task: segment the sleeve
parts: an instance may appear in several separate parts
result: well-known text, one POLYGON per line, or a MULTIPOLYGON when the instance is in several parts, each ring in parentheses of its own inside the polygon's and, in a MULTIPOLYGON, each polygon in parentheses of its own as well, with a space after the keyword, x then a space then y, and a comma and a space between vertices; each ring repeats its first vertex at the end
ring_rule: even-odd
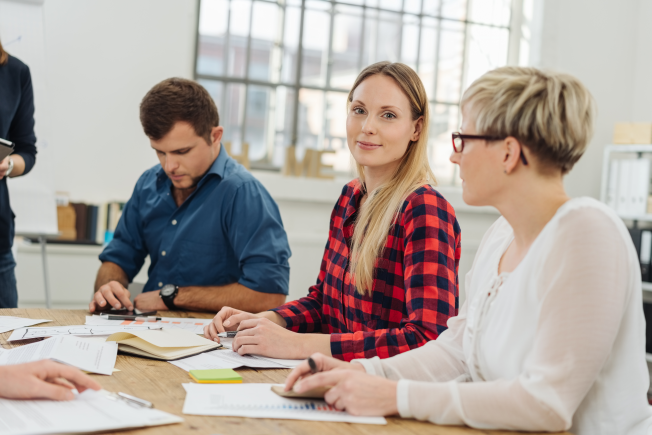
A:
MULTIPOLYGON (((334 357, 348 361, 357 358, 371 358, 375 356, 387 358, 422 346, 431 340, 436 340, 445 329, 448 319, 456 315, 458 310, 458 281, 457 276, 460 254, 460 230, 453 210, 449 203, 431 190, 408 198, 401 222, 404 234, 403 249, 403 264, 394 266, 403 268, 403 285, 405 296, 406 315, 402 314, 399 307, 398 314, 403 316, 399 327, 372 331, 361 331, 331 335, 331 351, 334 357)), ((396 285, 392 291, 397 291, 396 285)))
MULTIPOLYGON (((410 380, 391 360, 381 374, 390 373, 393 377, 402 376, 398 386, 398 406, 401 416, 447 425, 468 425, 475 428, 535 431, 561 431, 570 428, 575 413, 609 357, 617 335, 628 295, 629 268, 627 246, 623 237, 609 218, 593 209, 588 208, 572 212, 563 218, 539 274, 541 307, 532 349, 525 361, 522 373, 516 378, 474 383, 438 382, 436 378, 420 373, 419 380, 410 380)), ((413 362, 418 359, 416 353, 413 362)))
POLYGON ((259 182, 252 180, 244 183, 237 187, 231 206, 231 214, 226 215, 229 241, 238 261, 242 275, 238 282, 242 285, 258 292, 282 294, 287 295, 289 291, 289 259, 291 252, 278 208, 269 194, 259 182))
POLYGON ((28 66, 22 66, 20 79, 21 87, 21 97, 15 114, 11 122, 8 133, 7 139, 15 143, 16 147, 14 153, 20 155, 25 160, 25 169, 23 175, 27 174, 33 167, 35 163, 37 151, 36 144, 36 137, 34 131, 34 110, 35 112, 33 90, 30 72, 28 66))
POLYGON ((310 287, 308 295, 302 298, 287 303, 271 310, 280 315, 286 322, 286 328, 292 331, 303 333, 321 332, 321 326, 323 299, 323 287, 327 272, 327 264, 333 228, 333 218, 337 208, 334 208, 331 217, 329 231, 329 236, 325 248, 316 284, 310 287))
POLYGON ((145 172, 137 182, 131 197, 124 207, 119 221, 114 234, 114 237, 99 256, 100 261, 104 262, 108 261, 117 264, 127 275, 130 283, 141 269, 148 254, 148 250, 144 239, 142 223, 142 219, 140 213, 140 200, 139 195, 143 183, 148 172, 145 172))

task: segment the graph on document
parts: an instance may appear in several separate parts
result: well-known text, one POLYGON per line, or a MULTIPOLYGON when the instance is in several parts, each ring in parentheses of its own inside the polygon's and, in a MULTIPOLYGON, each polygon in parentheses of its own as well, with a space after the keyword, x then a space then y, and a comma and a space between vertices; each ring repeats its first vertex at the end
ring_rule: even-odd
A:
POLYGON ((159 321, 155 321, 139 320, 135 321, 131 320, 111 320, 107 319, 102 316, 86 316, 86 325, 115 325, 130 326, 153 325, 151 324, 160 325, 163 327, 173 327, 188 330, 197 334, 203 334, 204 330, 204 326, 210 323, 213 319, 185 318, 163 318, 159 321))

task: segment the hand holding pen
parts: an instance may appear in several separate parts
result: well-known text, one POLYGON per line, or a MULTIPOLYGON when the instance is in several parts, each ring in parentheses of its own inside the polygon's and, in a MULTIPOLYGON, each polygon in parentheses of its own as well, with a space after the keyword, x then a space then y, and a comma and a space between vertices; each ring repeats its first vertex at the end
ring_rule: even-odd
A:
POLYGON ((301 363, 291 372, 286 381, 284 390, 287 391, 292 390, 301 379, 322 372, 327 372, 333 370, 349 369, 358 370, 364 372, 364 368, 359 364, 353 364, 328 357, 320 353, 316 353, 301 363))

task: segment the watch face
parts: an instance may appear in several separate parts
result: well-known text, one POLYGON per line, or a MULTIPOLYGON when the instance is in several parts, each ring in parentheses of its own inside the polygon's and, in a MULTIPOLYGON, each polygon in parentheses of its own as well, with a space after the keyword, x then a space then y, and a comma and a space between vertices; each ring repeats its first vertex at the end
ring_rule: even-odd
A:
POLYGON ((162 296, 167 296, 172 295, 175 291, 176 286, 172 284, 168 284, 163 287, 160 292, 162 296))

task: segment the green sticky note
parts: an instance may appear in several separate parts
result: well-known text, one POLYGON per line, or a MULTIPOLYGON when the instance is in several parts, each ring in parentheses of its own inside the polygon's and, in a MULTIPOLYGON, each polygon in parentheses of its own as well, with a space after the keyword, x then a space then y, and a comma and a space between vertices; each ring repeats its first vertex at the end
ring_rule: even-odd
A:
POLYGON ((208 370, 191 370, 189 373, 191 377, 199 383, 241 383, 243 378, 232 369, 210 369, 208 370))

